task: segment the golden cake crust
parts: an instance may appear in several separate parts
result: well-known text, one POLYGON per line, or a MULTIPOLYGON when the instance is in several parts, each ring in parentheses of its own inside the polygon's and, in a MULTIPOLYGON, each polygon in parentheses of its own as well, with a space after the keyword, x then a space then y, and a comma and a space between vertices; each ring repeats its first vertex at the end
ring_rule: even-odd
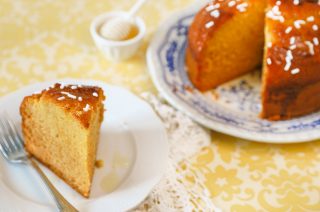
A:
POLYGON ((205 48, 207 40, 226 22, 232 18, 235 14, 240 13, 235 7, 230 7, 227 5, 228 1, 220 2, 219 3, 219 16, 218 18, 214 19, 206 9, 211 5, 219 2, 213 1, 213 4, 208 4, 199 11, 195 16, 193 22, 189 28, 188 39, 188 47, 192 53, 192 56, 198 61, 201 57, 203 52, 203 48, 205 48), (214 20, 214 27, 208 27, 210 28, 205 27, 206 24, 213 20, 214 20))
POLYGON ((302 1, 296 6, 292 0, 283 0, 279 6, 276 0, 269 0, 269 4, 266 19, 266 31, 265 58, 263 76, 262 101, 263 109, 261 115, 264 118, 275 120, 287 119, 316 111, 320 109, 320 73, 320 47, 319 43, 320 39, 320 22, 320 5, 311 1, 302 1))
MULTIPOLYGON (((223 24, 229 20, 238 12, 235 7, 228 7, 225 0, 224 4, 223 2, 219 3, 219 17, 214 22, 214 27, 205 28, 205 25, 213 19, 209 12, 205 9, 211 4, 208 4, 204 7, 196 14, 192 23, 189 28, 188 35, 188 45, 186 51, 186 64, 188 68, 189 77, 194 85, 200 90, 204 91, 212 88, 212 84, 203 79, 202 72, 208 68, 203 65, 201 61, 203 61, 205 57, 209 57, 205 53, 204 48, 206 48, 207 42, 212 36, 223 24)), ((215 2, 213 0, 213 5, 215 2)))
POLYGON ((249 72, 261 64, 263 44, 263 21, 265 5, 265 0, 246 0, 232 1, 234 0, 219 1, 215 0, 205 6, 196 14, 192 23, 189 28, 188 35, 188 44, 186 52, 186 63, 190 79, 196 88, 202 91, 205 91, 216 87, 223 83, 249 72), (250 22, 250 24, 245 24, 245 22, 250 22), (245 34, 249 35, 241 37, 245 34))
MULTIPOLYGON (((42 98, 48 101, 53 102, 60 107, 69 112, 77 119, 82 123, 83 127, 88 128, 91 114, 97 107, 96 106, 102 101, 106 99, 101 88, 94 86, 72 85, 65 86, 59 83, 57 83, 47 89, 42 90, 40 94, 34 94, 30 96, 26 96, 23 101, 28 101, 28 99, 38 99, 42 98), (89 110, 85 111, 87 103, 90 107, 89 110)), ((20 111, 23 111, 24 104, 22 103, 20 111)), ((102 122, 102 116, 101 119, 102 122)))

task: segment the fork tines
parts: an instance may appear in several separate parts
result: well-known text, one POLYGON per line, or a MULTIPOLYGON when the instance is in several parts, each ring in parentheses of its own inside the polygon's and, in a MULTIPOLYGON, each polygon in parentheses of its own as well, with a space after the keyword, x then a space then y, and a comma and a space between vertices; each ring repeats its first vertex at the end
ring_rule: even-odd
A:
POLYGON ((18 130, 13 121, 9 116, 7 113, 4 113, 0 115, 0 149, 3 154, 8 155, 8 153, 11 153, 15 151, 20 151, 24 147, 22 138, 18 130))

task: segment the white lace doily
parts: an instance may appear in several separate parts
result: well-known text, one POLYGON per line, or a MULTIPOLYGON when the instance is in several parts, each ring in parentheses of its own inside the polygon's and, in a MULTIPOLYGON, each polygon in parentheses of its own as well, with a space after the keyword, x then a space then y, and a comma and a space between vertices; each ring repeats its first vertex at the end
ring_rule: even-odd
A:
POLYGON ((163 211, 167 212, 174 211, 221 211, 215 207, 210 197, 209 192, 205 186, 201 182, 195 171, 191 168, 191 163, 188 159, 203 148, 209 145, 211 140, 210 132, 194 122, 188 117, 170 106, 160 97, 156 97, 149 93, 142 93, 142 98, 149 102, 163 122, 167 132, 170 150, 169 153, 169 161, 168 166, 163 178, 153 190, 144 202, 143 202, 133 211, 163 211), (187 180, 192 178, 192 182, 187 180))

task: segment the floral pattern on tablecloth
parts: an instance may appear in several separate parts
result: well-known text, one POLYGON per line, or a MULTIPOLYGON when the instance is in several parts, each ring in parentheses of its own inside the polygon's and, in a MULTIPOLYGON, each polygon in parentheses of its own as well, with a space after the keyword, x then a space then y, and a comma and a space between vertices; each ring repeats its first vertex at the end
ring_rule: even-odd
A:
POLYGON ((258 210, 267 211, 320 211, 320 205, 320 141, 316 141, 307 143, 282 145, 257 143, 246 141, 241 139, 218 133, 213 133, 213 138, 212 145, 193 158, 192 169, 197 172, 201 173, 206 185, 210 191, 211 197, 217 206, 226 211, 254 211, 258 210))
MULTIPOLYGON (((156 91, 149 76, 145 60, 146 49, 153 33, 161 21, 174 11, 180 10, 194 1, 192 0, 177 0, 149 1, 139 14, 146 22, 148 30, 143 44, 138 54, 131 59, 122 63, 112 63, 105 60, 94 45, 89 33, 89 24, 93 17, 106 11, 128 9, 135 1, 119 0, 115 1, 81 0, 59 1, 48 0, 36 1, 27 0, 21 1, 0 0, 0 96, 32 83, 59 78, 79 78, 96 79, 126 87, 137 93, 144 91, 156 91)), ((183 184, 190 187, 190 191, 197 191, 199 183, 207 187, 210 196, 215 205, 226 211, 320 211, 320 141, 302 144, 282 145, 273 145, 250 142, 218 133, 213 133, 211 146, 205 148, 189 162, 182 162, 180 170, 184 170, 185 180, 183 184)))

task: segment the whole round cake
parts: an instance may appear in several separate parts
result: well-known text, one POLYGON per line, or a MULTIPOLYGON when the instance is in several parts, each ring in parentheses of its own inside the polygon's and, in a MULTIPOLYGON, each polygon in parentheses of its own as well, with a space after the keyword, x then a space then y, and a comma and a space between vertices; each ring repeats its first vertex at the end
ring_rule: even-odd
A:
POLYGON ((320 47, 319 43, 320 37, 320 2, 313 0, 215 0, 208 4, 197 13, 189 29, 186 56, 186 63, 190 79, 196 88, 202 91, 206 91, 254 70, 262 65, 262 108, 261 117, 271 120, 284 120, 314 112, 320 109, 320 47))

